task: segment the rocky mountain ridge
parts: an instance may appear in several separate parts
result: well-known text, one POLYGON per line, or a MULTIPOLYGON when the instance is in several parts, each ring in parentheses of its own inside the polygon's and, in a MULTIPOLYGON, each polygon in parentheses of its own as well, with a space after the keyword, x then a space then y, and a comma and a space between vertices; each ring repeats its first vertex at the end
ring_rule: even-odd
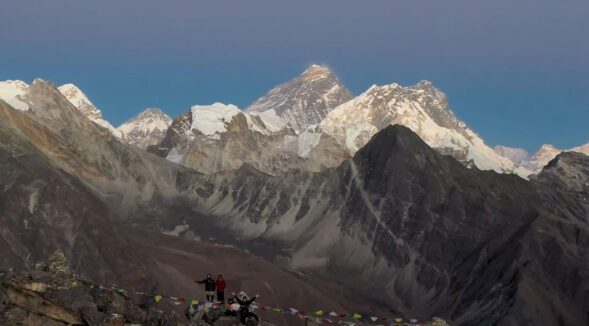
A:
POLYGON ((64 95, 66 99, 88 118, 92 121, 105 128, 111 132, 115 137, 122 139, 123 135, 120 131, 115 128, 107 121, 103 119, 101 111, 90 101, 86 94, 85 94, 75 85, 70 83, 58 87, 59 91, 64 95))
POLYGON ((174 120, 161 143, 151 147, 147 150, 167 159, 207 174, 238 169, 244 164, 248 164, 262 171, 272 174, 284 173, 292 169, 302 169, 312 171, 318 171, 324 168, 336 166, 349 155, 329 136, 310 128, 299 133, 289 128, 276 131, 267 127, 261 117, 240 111, 236 106, 217 103, 209 106, 194 106, 187 112, 174 120))

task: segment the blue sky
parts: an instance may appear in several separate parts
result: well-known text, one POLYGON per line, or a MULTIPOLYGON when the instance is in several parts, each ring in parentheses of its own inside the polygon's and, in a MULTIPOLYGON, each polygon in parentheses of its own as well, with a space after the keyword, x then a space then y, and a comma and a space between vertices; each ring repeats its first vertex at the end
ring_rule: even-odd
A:
POLYGON ((192 104, 205 104, 217 101, 246 106, 274 86, 299 74, 311 63, 327 64, 354 93, 359 94, 373 84, 399 83, 407 86, 426 78, 447 94, 454 112, 489 143, 523 147, 533 152, 544 142, 565 148, 589 142, 589 0, 520 0, 516 1, 430 0, 417 1, 395 0, 210 0, 100 0, 6 0, 0 11, 0 79, 21 79, 29 82, 36 76, 59 83, 72 82, 80 86, 101 109, 108 120, 117 125, 149 106, 158 106, 172 116, 182 113, 192 104))

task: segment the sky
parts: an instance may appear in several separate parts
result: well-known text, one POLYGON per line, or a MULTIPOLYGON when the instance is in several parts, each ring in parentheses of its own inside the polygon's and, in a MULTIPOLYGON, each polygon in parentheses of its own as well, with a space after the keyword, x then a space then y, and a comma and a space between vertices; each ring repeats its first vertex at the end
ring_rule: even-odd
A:
POLYGON ((17 79, 29 82, 38 77, 60 84, 71 82, 79 86, 102 111, 105 118, 117 126, 147 107, 159 107, 173 117, 185 111, 193 104, 232 103, 244 108, 273 87, 298 75, 312 62, 327 65, 353 93, 360 94, 372 85, 396 82, 402 85, 412 85, 421 80, 429 80, 446 94, 453 111, 489 144, 522 147, 534 153, 542 143, 550 143, 564 149, 589 142, 589 0, 497 0, 491 1, 441 0, 169 0, 3 0, 0 6, 0 80, 17 79))

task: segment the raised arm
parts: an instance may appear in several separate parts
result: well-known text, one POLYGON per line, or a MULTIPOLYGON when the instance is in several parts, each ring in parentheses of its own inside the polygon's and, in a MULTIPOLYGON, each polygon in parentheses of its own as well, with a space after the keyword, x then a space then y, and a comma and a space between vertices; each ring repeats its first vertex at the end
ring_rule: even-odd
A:
POLYGON ((247 301, 246 305, 249 305, 253 303, 259 296, 257 293, 254 297, 247 301))

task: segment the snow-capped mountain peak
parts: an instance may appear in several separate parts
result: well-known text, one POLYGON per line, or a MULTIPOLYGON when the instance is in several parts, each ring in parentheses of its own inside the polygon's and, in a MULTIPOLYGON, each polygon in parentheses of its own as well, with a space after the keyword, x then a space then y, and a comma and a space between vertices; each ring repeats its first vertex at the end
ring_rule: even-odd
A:
POLYGON ((267 126, 275 130, 279 130, 289 125, 296 131, 303 131, 306 127, 320 123, 327 114, 337 106, 353 98, 351 94, 327 67, 319 65, 311 65, 298 77, 274 88, 247 108, 245 112, 254 115, 258 115, 267 126))
POLYGON ((196 130, 206 135, 210 136, 216 133, 221 133, 226 131, 226 124, 230 122, 235 115, 241 113, 240 109, 236 106, 231 104, 225 104, 216 102, 210 105, 194 105, 191 107, 192 117, 192 126, 190 130, 196 130))
POLYGON ((589 155, 589 143, 586 144, 581 146, 574 147, 571 151, 578 152, 587 155, 589 155))
POLYGON ((148 146, 158 144, 163 138, 167 129, 172 124, 172 119, 158 108, 148 108, 124 124, 116 128, 124 134, 124 139, 127 143, 146 149, 148 146))
POLYGON ((535 156, 540 156, 557 152, 558 152, 562 151, 554 146, 555 145, 550 144, 544 144, 535 156))
POLYGON ((86 116, 92 120, 102 119, 102 114, 100 110, 91 102, 85 93, 74 84, 69 83, 58 87, 59 91, 79 110, 86 116))
POLYGON ((544 167, 558 155, 563 152, 575 152, 584 154, 589 156, 589 142, 587 144, 568 149, 563 150, 556 147, 550 144, 546 144, 542 145, 540 149, 533 156, 520 164, 523 166, 535 174, 541 172, 544 167))
MULTIPOLYGON (((102 127, 107 129, 114 135, 120 139, 122 137, 122 133, 117 130, 109 123, 103 119, 100 111, 78 87, 73 84, 66 84, 57 88, 63 96, 83 114, 88 118, 102 127)), ((25 111, 29 109, 29 105, 26 98, 29 90, 30 85, 22 81, 16 80, 10 80, 6 81, 0 82, 0 98, 16 109, 25 111)), ((36 82, 45 82, 41 79, 36 79, 33 84, 36 82)))
POLYGON ((104 128, 108 130, 116 137, 120 139, 123 138, 123 134, 115 128, 107 121, 103 119, 101 111, 94 105, 83 91, 74 84, 69 83, 58 87, 59 91, 63 94, 65 98, 89 119, 104 128))
POLYGON ((543 166, 545 165, 557 155, 562 152, 562 150, 557 148, 554 146, 550 144, 544 144, 539 150, 532 158, 531 160, 540 164, 543 166))
MULTIPOLYGON (((446 96, 429 82, 423 81, 414 86, 408 87, 403 87, 395 83, 382 86, 372 86, 367 91, 350 101, 339 106, 329 113, 321 124, 322 130, 336 139, 343 146, 353 154, 362 147, 380 130, 389 125, 399 124, 410 128, 432 147, 443 153, 451 155, 463 162, 474 162, 479 169, 507 172, 515 170, 513 163, 507 159, 498 155, 484 143, 482 139, 455 116, 448 106, 446 96)), ((526 172, 522 170, 521 175, 527 176, 526 172)))
POLYGON ((333 77, 334 76, 330 69, 328 67, 321 65, 315 64, 313 64, 307 68, 301 75, 300 77, 308 81, 312 81, 317 79, 328 78, 333 77))
POLYGON ((563 151, 550 144, 544 144, 537 153, 532 156, 529 160, 522 163, 522 165, 534 173, 540 172, 544 166, 545 166, 553 159, 563 151))

